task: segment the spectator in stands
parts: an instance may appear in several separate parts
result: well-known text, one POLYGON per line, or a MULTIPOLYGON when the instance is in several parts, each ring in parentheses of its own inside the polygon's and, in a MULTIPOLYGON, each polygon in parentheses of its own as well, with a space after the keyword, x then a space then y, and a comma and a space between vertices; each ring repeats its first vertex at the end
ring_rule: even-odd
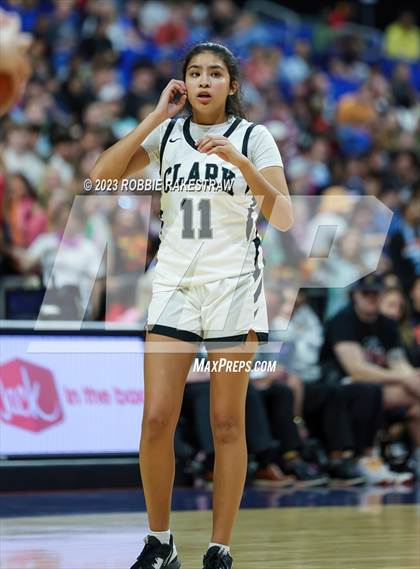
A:
MULTIPOLYGON (((401 286, 395 286, 386 289, 382 295, 381 304, 381 313, 395 321, 398 326, 402 345, 409 361, 414 368, 420 369, 420 343, 419 326, 416 333, 416 312, 413 305, 413 310, 410 315, 408 301, 401 286)), ((402 464, 406 467, 412 466, 416 469, 416 453, 413 453, 413 457, 410 461, 408 458, 410 453, 406 443, 408 437, 406 432, 401 424, 401 413, 397 411, 393 416, 387 417, 390 427, 388 430, 389 447, 384 451, 389 453, 389 460, 396 462, 396 467, 400 469, 402 464)), ((415 291, 416 284, 413 285, 413 298, 415 298, 416 290, 415 291)), ((420 294, 420 286, 418 286, 419 292, 420 294)), ((420 279, 417 280, 420 285, 420 279)))
POLYGON ((395 271, 399 276, 406 292, 409 290, 416 277, 420 277, 420 185, 417 183, 417 192, 401 209, 402 218, 399 229, 395 231, 391 237, 389 244, 389 252, 393 265, 395 271))
POLYGON ((52 138, 53 146, 51 157, 48 163, 48 167, 56 170, 60 176, 60 184, 70 184, 73 179, 75 174, 74 163, 77 151, 77 143, 66 131, 55 133, 52 138))
POLYGON ((402 62, 396 65, 393 71, 391 84, 392 94, 397 107, 401 107, 410 108, 416 106, 417 95, 411 81, 411 71, 409 65, 402 62))
POLYGON ((336 250, 330 254, 323 264, 318 268, 313 276, 314 282, 319 282, 327 286, 327 302, 324 315, 328 318, 334 315, 348 303, 348 293, 347 286, 359 278, 361 274, 366 274, 368 267, 367 261, 368 257, 363 237, 356 228, 352 228, 337 239, 336 250))
POLYGON ((3 159, 8 171, 14 173, 21 173, 37 188, 41 180, 46 166, 43 160, 39 156, 34 148, 33 141, 31 137, 30 129, 24 125, 11 125, 7 132, 4 150, 3 151, 3 159))
POLYGON ((168 47, 174 47, 181 44, 182 45, 186 40, 188 35, 186 7, 190 6, 186 4, 174 5, 172 8, 172 12, 170 20, 161 24, 158 28, 154 36, 154 40, 158 45, 162 45, 168 47))
POLYGON ((138 112, 142 105, 149 103, 153 103, 157 100, 159 93, 156 86, 157 78, 154 66, 150 61, 145 60, 137 63, 132 70, 131 83, 125 100, 126 104, 126 112, 131 116, 140 119, 138 112))
MULTIPOLYGON (((319 439, 328 453, 329 461, 325 466, 333 482, 348 486, 363 484, 365 479, 356 469, 351 459, 354 444, 347 412, 347 403, 339 390, 330 386, 323 389, 311 389, 308 395, 300 379, 280 366, 266 377, 253 380, 264 403, 269 422, 270 431, 275 440, 279 441, 281 454, 279 463, 285 475, 291 475, 304 484, 311 485, 320 485, 326 481, 325 474, 312 468, 303 458, 304 442, 302 430, 297 427, 304 420, 308 426, 309 434, 319 439), (296 403, 301 396, 302 400, 301 408, 296 403)), ((369 399, 370 405, 374 401, 369 399)))
POLYGON ((352 303, 329 321, 327 325, 325 339, 321 352, 320 359, 327 381, 340 382, 344 380, 358 383, 382 385, 385 409, 405 408, 405 414, 416 458, 420 452, 420 433, 418 427, 420 415, 420 372, 410 365, 401 347, 401 343, 396 323, 379 313, 381 293, 383 289, 382 279, 375 275, 370 275, 357 282, 352 293, 352 303))
POLYGON ((259 45, 255 45, 251 50, 249 58, 245 65, 244 74, 245 78, 255 87, 262 90, 267 89, 275 83, 277 75, 277 71, 280 54, 278 51, 272 48, 259 45))
POLYGON ((398 19, 387 27, 385 34, 385 52, 390 58, 397 59, 403 59, 412 62, 418 61, 420 57, 420 30, 416 25, 416 19, 414 14, 409 11, 405 11, 400 14, 398 19))
POLYGON ((417 277, 415 280, 410 292, 411 305, 410 320, 413 329, 415 341, 415 348, 417 355, 420 350, 420 277, 417 277))
POLYGON ((338 102, 336 111, 337 133, 340 144, 341 151, 347 156, 358 156, 362 155, 370 150, 372 146, 372 139, 373 131, 378 119, 374 98, 369 84, 366 81, 357 92, 343 95, 338 102))
POLYGON ((399 149, 392 157, 392 173, 401 192, 402 191, 404 199, 407 200, 411 197, 415 197, 416 188, 419 187, 420 169, 420 165, 418 157, 412 149, 399 149))
POLYGON ((302 39, 295 41, 294 48, 294 53, 289 56, 281 58, 279 66, 279 76, 282 81, 293 86, 303 82, 309 77, 311 69, 310 67, 311 51, 310 45, 308 41, 302 39))
POLYGON ((247 396, 246 420, 248 445, 250 449, 254 449, 259 467, 254 476, 257 484, 263 485, 265 480, 270 480, 280 467, 281 476, 291 479, 300 487, 324 486, 329 480, 329 476, 322 472, 319 465, 307 463, 302 456, 303 442, 296 423, 296 416, 294 412, 294 398, 292 389, 284 381, 277 381, 273 378, 263 378, 262 380, 254 379, 249 385, 247 396), (273 462, 275 468, 271 467, 273 462))
MULTIPOLYGON (((371 460, 372 448, 382 420, 382 393, 379 386, 354 384, 345 385, 335 384, 324 381, 321 368, 318 364, 320 349, 324 339, 323 327, 317 315, 307 302, 304 294, 299 292, 296 302, 290 309, 290 301, 281 304, 278 316, 273 319, 270 328, 271 336, 283 341, 277 360, 284 366, 283 373, 294 394, 296 415, 303 417, 310 433, 320 439, 327 450, 330 461, 328 467, 332 478, 345 485, 358 484, 365 479, 369 483, 388 483, 401 481, 377 460, 371 460)), ((283 298, 291 297, 286 288, 282 293, 283 298)), ((282 420, 274 414, 272 420, 278 423, 282 420)), ((283 470, 288 473, 286 465, 283 470)))
POLYGON ((101 258, 93 242, 84 236, 84 221, 80 211, 72 209, 72 201, 55 203, 51 202, 49 208, 49 219, 50 231, 37 237, 28 249, 14 249, 13 254, 20 270, 24 273, 34 272, 41 269, 43 284, 59 303, 57 314, 58 319, 66 319, 63 314, 71 313, 74 318, 83 318, 86 310, 93 320, 98 308, 99 298, 102 286, 101 277, 101 258))
POLYGON ((397 322, 401 339, 402 345, 406 353, 408 359, 414 368, 420 368, 420 342, 416 342, 415 331, 412 320, 410 317, 408 302, 403 290, 399 287, 386 288, 382 295, 380 309, 382 314, 397 322))
MULTIPOLYGON (((107 291, 108 295, 107 300, 108 305, 107 320, 113 320, 121 316, 135 305, 135 298, 138 281, 145 271, 146 265, 148 242, 147 228, 138 209, 139 200, 131 196, 125 196, 120 198, 110 216, 110 224, 112 231, 112 263, 108 267, 107 291)), ((134 309, 131 313, 135 320, 139 314, 134 309)), ((123 317, 129 317, 130 312, 123 317)))
POLYGON ((321 226, 336 226, 335 238, 337 239, 345 235, 348 229, 348 218, 354 206, 354 202, 343 187, 337 186, 333 186, 324 191, 321 198, 318 203, 318 210, 307 222, 305 229, 305 239, 303 244, 303 249, 307 257, 321 258, 329 256, 331 245, 331 234, 327 232, 319 232, 318 228, 321 226))
POLYGON ((337 1, 334 6, 328 13, 327 20, 331 27, 336 28, 340 28, 351 20, 354 15, 354 6, 352 3, 344 1, 337 1))
POLYGON ((231 35, 233 30, 234 25, 238 17, 239 12, 235 4, 232 0, 213 0, 211 3, 209 15, 209 19, 212 35, 219 39, 219 41, 231 35))
POLYGON ((29 247, 36 237, 47 231, 47 216, 40 203, 33 187, 26 177, 19 173, 10 175, 6 198, 6 233, 8 243, 12 246, 25 248, 29 247))

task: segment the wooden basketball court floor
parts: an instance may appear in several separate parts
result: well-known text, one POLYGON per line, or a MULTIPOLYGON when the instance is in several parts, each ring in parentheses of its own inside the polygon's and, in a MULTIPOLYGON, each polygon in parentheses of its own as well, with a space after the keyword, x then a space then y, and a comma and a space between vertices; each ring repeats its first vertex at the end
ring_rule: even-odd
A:
MULTIPOLYGON (((313 507, 273 507, 241 509, 235 530, 232 548, 235 569, 420 569, 420 522, 418 505, 414 503, 384 503, 383 494, 374 493, 354 506, 313 507)), ((148 526, 145 512, 108 513, 107 512, 46 516, 9 517, 0 519, 0 568, 5 569, 128 569, 138 554, 148 526)), ((211 525, 211 513, 208 509, 208 500, 195 503, 196 510, 177 511, 173 513, 171 523, 183 569, 202 569, 201 558, 208 542, 211 525)), ((410 501, 418 502, 418 490, 415 499, 410 501)))

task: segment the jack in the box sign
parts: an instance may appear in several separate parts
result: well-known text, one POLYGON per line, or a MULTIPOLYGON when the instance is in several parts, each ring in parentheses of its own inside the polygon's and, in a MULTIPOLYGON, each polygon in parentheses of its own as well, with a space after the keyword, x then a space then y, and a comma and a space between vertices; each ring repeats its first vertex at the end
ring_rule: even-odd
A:
POLYGON ((39 432, 59 423, 64 419, 63 411, 52 372, 48 369, 20 359, 14 359, 0 366, 0 421, 33 432, 39 432))

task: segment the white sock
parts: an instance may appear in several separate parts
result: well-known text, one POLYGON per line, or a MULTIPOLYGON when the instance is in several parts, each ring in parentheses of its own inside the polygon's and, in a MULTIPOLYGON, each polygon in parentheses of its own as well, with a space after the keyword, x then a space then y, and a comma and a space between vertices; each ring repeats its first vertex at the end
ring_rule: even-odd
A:
POLYGON ((226 545, 217 543, 209 543, 208 549, 215 546, 219 547, 219 548, 224 550, 226 553, 230 553, 230 547, 226 545))
POLYGON ((163 544, 169 544, 170 540, 170 536, 171 534, 170 530, 159 532, 155 532, 149 529, 147 533, 147 534, 156 538, 163 544))

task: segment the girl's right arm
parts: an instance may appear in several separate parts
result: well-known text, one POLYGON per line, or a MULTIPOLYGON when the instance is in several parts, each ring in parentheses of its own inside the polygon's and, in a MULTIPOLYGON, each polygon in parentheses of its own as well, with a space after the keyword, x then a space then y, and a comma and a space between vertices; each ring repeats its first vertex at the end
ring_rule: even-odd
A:
POLYGON ((131 132, 102 153, 89 175, 92 181, 104 179, 120 180, 138 172, 149 164, 149 155, 141 144, 152 131, 168 118, 173 116, 182 109, 186 101, 186 90, 184 82, 172 79, 163 91, 155 110, 151 113, 131 132), (181 96, 179 100, 175 100, 178 92, 181 96))

